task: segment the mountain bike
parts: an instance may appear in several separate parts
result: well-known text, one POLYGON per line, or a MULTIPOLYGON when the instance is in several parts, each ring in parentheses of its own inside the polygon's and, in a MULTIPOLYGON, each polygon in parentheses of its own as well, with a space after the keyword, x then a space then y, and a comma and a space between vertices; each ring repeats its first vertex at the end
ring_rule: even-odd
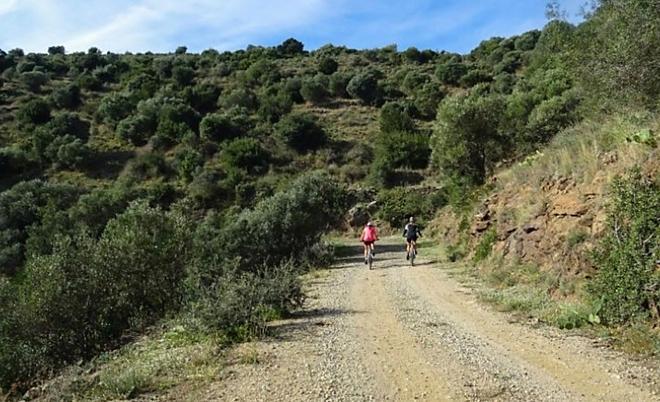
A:
POLYGON ((370 270, 374 269, 372 267, 374 258, 373 253, 373 251, 370 246, 368 249, 367 261, 368 265, 368 269, 370 270))
POLYGON ((409 253, 409 259, 408 257, 411 266, 414 266, 414 261, 416 257, 417 253, 417 249, 416 245, 414 245, 411 247, 411 251, 409 253))

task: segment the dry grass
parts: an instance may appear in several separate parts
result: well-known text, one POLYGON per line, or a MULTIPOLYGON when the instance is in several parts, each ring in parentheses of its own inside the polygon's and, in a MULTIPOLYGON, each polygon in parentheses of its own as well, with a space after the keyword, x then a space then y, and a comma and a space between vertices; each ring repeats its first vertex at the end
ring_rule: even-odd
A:
POLYGON ((648 115, 630 114, 609 117, 603 121, 589 120, 568 129, 556 137, 542 152, 532 155, 525 160, 498 174, 498 183, 516 188, 523 186, 539 187, 544 179, 555 176, 571 177, 578 184, 591 183, 598 174, 606 174, 604 182, 609 182, 611 178, 637 164, 644 162, 649 157, 652 147, 627 140, 642 129, 657 133, 660 123, 660 118, 648 115))
POLYGON ((131 399, 139 395, 148 394, 160 395, 174 391, 179 386, 188 386, 192 384, 203 384, 215 379, 222 368, 222 360, 220 353, 223 342, 219 338, 190 331, 179 325, 172 324, 166 328, 145 336, 115 352, 104 355, 84 367, 73 366, 60 376, 49 383, 39 400, 104 400, 131 399))

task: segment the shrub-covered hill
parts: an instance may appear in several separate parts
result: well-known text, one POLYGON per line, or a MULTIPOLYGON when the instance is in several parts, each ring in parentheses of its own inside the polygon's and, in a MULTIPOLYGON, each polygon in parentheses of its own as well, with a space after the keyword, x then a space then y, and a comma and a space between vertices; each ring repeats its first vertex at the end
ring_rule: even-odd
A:
POLYGON ((0 51, 0 390, 20 389, 68 363, 116 346, 125 336, 168 316, 183 317, 190 326, 239 338, 254 332, 267 319, 302 301, 297 275, 308 266, 327 262, 328 250, 318 242, 323 232, 339 226, 349 206, 377 199, 379 221, 396 227, 411 213, 427 221, 446 203, 459 206, 497 170, 515 163, 552 141, 557 133, 581 121, 620 110, 657 111, 660 11, 654 1, 602 0, 578 26, 557 19, 541 29, 509 38, 490 38, 465 55, 395 46, 362 51, 329 45, 309 53, 295 38, 271 48, 252 47, 236 52, 189 54, 183 46, 171 54, 109 54, 96 49, 68 55, 62 46, 52 46, 46 54, 0 51))

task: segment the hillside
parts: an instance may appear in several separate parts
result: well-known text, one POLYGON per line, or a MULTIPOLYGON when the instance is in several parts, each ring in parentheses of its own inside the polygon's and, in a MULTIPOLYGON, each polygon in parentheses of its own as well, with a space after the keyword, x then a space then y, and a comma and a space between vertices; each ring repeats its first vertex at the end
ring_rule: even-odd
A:
POLYGON ((195 344, 209 342, 220 349, 267 334, 267 323, 301 308, 306 297, 301 274, 332 265, 335 249, 325 239, 328 233, 354 231, 373 218, 384 232, 397 231, 412 214, 467 278, 486 284, 481 298, 563 328, 581 327, 606 332, 619 340, 644 339, 634 351, 658 356, 660 205, 657 140, 660 84, 660 9, 653 1, 598 1, 578 26, 555 17, 543 28, 512 37, 487 39, 468 54, 391 46, 365 51, 330 45, 308 52, 295 38, 274 47, 251 46, 242 51, 189 53, 183 45, 170 54, 111 54, 92 47, 88 52, 68 53, 62 46, 50 46, 47 54, 0 50, 0 392, 14 398, 75 362, 86 362, 128 344, 157 325, 175 325, 195 344))

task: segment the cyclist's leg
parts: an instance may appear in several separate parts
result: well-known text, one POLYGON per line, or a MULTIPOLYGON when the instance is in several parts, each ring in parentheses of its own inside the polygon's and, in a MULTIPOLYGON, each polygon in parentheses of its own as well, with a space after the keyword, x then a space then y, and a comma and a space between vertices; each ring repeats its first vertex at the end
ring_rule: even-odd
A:
POLYGON ((365 260, 366 260, 368 256, 368 252, 369 244, 368 246, 367 242, 363 242, 364 256, 365 260))

